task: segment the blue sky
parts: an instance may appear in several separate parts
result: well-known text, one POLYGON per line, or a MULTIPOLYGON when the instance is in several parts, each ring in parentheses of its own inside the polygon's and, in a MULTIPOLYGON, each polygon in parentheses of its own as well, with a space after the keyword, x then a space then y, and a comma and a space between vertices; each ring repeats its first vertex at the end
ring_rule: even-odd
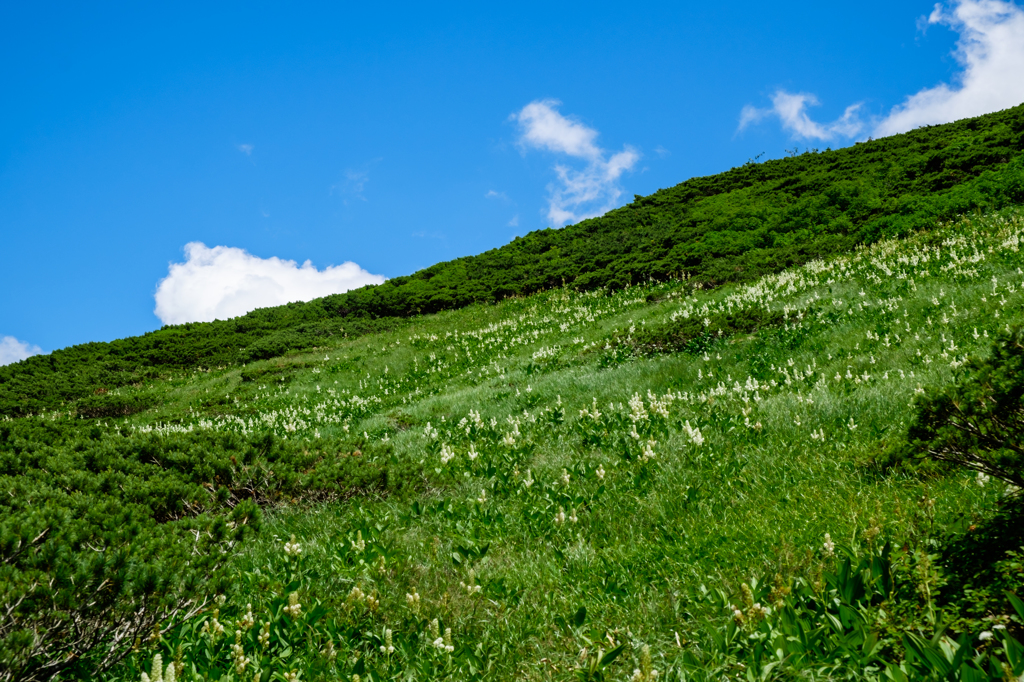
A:
POLYGON ((758 155, 780 157, 790 148, 845 146, 860 138, 1003 108, 1024 101, 1024 12, 1013 2, 962 0, 936 8, 931 2, 869 1, 853 5, 815 2, 653 3, 483 3, 437 6, 363 3, 178 3, 155 9, 154 4, 2 3, 0 15, 0 365, 32 352, 144 333, 166 322, 205 319, 412 272, 436 262, 493 248, 533 229, 564 224, 696 176, 720 172, 758 155))

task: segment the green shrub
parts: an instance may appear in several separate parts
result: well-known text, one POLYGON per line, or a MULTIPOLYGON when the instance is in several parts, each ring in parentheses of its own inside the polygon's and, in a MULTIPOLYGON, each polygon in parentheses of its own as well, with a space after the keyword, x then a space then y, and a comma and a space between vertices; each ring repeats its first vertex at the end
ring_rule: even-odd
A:
POLYGON ((888 455, 890 463, 923 459, 946 465, 959 465, 977 472, 982 477, 996 477, 1018 488, 1024 487, 1024 332, 1019 328, 1004 334, 994 342, 989 358, 971 360, 964 375, 956 384, 932 389, 917 401, 916 413, 907 433, 907 440, 892 447, 888 455))
POLYGON ((321 440, 313 450, 301 441, 284 441, 273 436, 207 432, 119 434, 93 427, 83 429, 73 420, 21 420, 0 424, 0 482, 6 494, 0 500, 0 638, 0 680, 43 680, 65 670, 77 675, 102 671, 118 662, 138 638, 145 638, 162 622, 194 612, 224 582, 223 566, 246 535, 260 525, 258 504, 333 499, 388 486, 387 468, 343 452, 340 444, 321 440))
POLYGON ((141 412, 155 405, 156 401, 153 397, 135 395, 125 396, 114 394, 106 394, 87 397, 78 401, 75 406, 75 410, 79 416, 86 418, 117 418, 141 412))
POLYGON ((783 324, 785 317, 782 312, 753 309, 740 312, 712 316, 704 320, 689 318, 682 318, 659 325, 646 326, 638 330, 627 339, 626 343, 643 352, 670 352, 685 351, 693 353, 703 352, 717 339, 756 332, 783 324))

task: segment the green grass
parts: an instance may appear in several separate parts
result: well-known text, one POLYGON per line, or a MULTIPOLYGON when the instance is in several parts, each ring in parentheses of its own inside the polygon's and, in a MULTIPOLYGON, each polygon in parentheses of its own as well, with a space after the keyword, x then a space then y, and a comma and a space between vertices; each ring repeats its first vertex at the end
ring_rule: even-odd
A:
MULTIPOLYGON (((586 675, 596 651, 624 650, 606 669, 611 679, 628 679, 649 645, 654 669, 680 679, 715 648, 711 633, 728 620, 706 590, 718 590, 740 605, 743 583, 776 586, 821 579, 835 564, 823 547, 826 533, 843 547, 903 546, 933 551, 937 539, 990 516, 1008 491, 964 473, 924 476, 874 465, 888 444, 902 439, 920 388, 954 382, 966 357, 986 354, 996 333, 1022 321, 1022 216, 1009 213, 963 219, 900 241, 884 241, 845 256, 708 292, 682 281, 631 287, 614 294, 560 290, 414 319, 400 329, 241 367, 188 372, 116 392, 157 406, 119 420, 99 420, 109 428, 164 433, 209 429, 254 434, 269 430, 328 458, 361 457, 408 473, 381 492, 323 504, 297 501, 271 510, 259 535, 234 558, 224 604, 141 645, 110 679, 135 679, 157 649, 181 661, 188 679, 250 679, 260 670, 280 679, 292 671, 305 679, 470 679, 560 679, 586 675), (646 355, 633 336, 649 338, 685 319, 708 320, 708 334, 694 352, 646 355), (749 334, 718 334, 714 320, 753 309, 783 312, 786 322, 749 334), (238 642, 250 658, 241 675, 232 666, 233 633, 250 603, 256 625, 241 628, 238 642), (227 625, 226 635, 213 640, 197 631, 213 618, 227 625), (293 591, 302 607, 301 619, 281 615, 293 591), (262 649, 257 637, 261 622, 272 621, 270 647, 262 649), (292 535, 303 550, 297 560, 283 550, 292 535), (387 629, 395 651, 381 653, 387 629)), ((892 613, 887 628, 917 628, 934 604, 922 596, 892 613)), ((831 674, 843 678, 872 674, 849 666, 831 674)))

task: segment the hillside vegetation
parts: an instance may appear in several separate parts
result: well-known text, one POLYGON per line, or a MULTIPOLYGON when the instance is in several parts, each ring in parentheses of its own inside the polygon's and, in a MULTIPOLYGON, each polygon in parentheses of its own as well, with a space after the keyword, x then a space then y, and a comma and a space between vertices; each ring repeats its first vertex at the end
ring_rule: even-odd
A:
MULTIPOLYGON (((260 310, 232 320, 170 326, 145 335, 107 343, 84 344, 0 368, 0 415, 19 416, 52 410, 106 390, 167 376, 175 370, 231 366, 281 356, 289 351, 335 343, 338 339, 400 328, 409 317, 566 286, 584 291, 685 277, 706 287, 753 280, 791 266, 842 253, 858 245, 907 234, 960 214, 1024 204, 1024 105, 1002 112, 868 142, 840 150, 812 151, 779 160, 747 164, 718 175, 691 179, 593 219, 560 230, 538 230, 489 252, 440 264, 385 283, 305 303, 260 310)), ((110 410, 131 410, 133 406, 113 406, 110 410)))
POLYGON ((233 367, 193 369, 114 390, 102 397, 133 409, 85 419, 76 407, 0 422, 0 473, 10 494, 0 504, 4 601, 0 679, 60 679, 165 680, 537 680, 1002 679, 1024 673, 1021 639, 1024 540, 1016 490, 999 472, 1018 471, 1021 387, 1024 216, 1014 209, 956 220, 739 284, 709 290, 696 278, 585 291, 566 288, 411 319, 395 329, 348 339, 329 337, 319 348, 233 367), (1001 402, 997 416, 1017 428, 994 447, 973 442, 974 472, 928 456, 929 448, 955 450, 943 408, 992 394, 1001 402))

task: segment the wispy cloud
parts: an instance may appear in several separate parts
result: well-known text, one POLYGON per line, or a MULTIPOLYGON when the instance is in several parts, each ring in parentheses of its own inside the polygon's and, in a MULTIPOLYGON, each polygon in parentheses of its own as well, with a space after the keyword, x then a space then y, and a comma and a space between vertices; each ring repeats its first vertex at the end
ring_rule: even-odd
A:
POLYGON ((11 364, 42 353, 42 349, 40 347, 18 339, 12 336, 4 336, 0 338, 0 366, 11 364))
POLYGON ((251 144, 238 144, 236 149, 250 157, 255 147, 251 144))
POLYGON ((948 26, 960 35, 954 55, 961 67, 952 84, 944 83, 916 92, 882 118, 864 120, 861 103, 851 104, 840 118, 828 123, 815 122, 807 112, 808 107, 819 105, 818 99, 811 93, 791 93, 780 89, 773 94, 771 107, 759 108, 749 105, 741 111, 738 131, 767 118, 776 118, 793 137, 826 141, 841 138, 853 138, 867 131, 875 138, 907 131, 920 126, 945 123, 1014 106, 1024 101, 1024 21, 1024 10, 1015 3, 1001 0, 959 0, 949 7, 939 4, 920 26, 939 24, 948 26))
POLYGON ((519 216, 520 215, 516 214, 510 220, 507 225, 507 226, 512 227, 517 227, 519 224, 519 216))
POLYGON ((348 168, 344 171, 342 179, 330 187, 330 194, 341 196, 344 204, 348 204, 349 199, 356 199, 362 201, 368 201, 365 193, 370 180, 370 168, 383 160, 382 158, 376 158, 364 164, 361 168, 348 168))
POLYGON ((505 192, 501 191, 490 190, 485 194, 485 198, 490 199, 495 199, 507 202, 509 201, 509 198, 505 192))
POLYGON ((777 90, 772 97, 772 107, 761 109, 748 105, 742 109, 739 127, 741 131, 751 124, 759 122, 768 117, 777 117, 785 130, 800 138, 826 141, 841 137, 851 137, 857 135, 863 128, 864 124, 857 116, 862 105, 859 103, 849 106, 841 117, 830 123, 817 123, 810 118, 806 111, 808 106, 816 106, 820 104, 814 95, 807 93, 789 93, 783 90, 777 90))
POLYGON ((560 154, 585 163, 581 168, 558 162, 553 168, 558 181, 548 186, 550 194, 547 215, 554 225, 560 225, 603 214, 616 206, 622 193, 619 181, 622 175, 633 168, 640 157, 639 152, 627 145, 622 151, 608 156, 607 152, 596 144, 597 131, 574 119, 562 115, 556 108, 561 104, 556 100, 545 99, 532 102, 510 117, 518 123, 520 130, 519 143, 522 149, 534 148, 560 154))
POLYGON ((186 262, 169 264, 168 276, 159 283, 155 296, 156 306, 154 312, 165 325, 236 317, 258 308, 280 305, 294 301, 306 301, 370 284, 379 284, 386 280, 383 276, 371 274, 352 261, 319 270, 308 260, 300 266, 294 261, 275 258, 261 259, 239 248, 219 246, 211 248, 200 242, 191 242, 185 246, 186 262))
POLYGON ((367 201, 364 193, 366 185, 369 181, 369 172, 365 170, 360 171, 349 169, 344 172, 344 179, 330 188, 332 194, 337 193, 345 197, 343 200, 347 205, 347 198, 350 197, 363 201, 367 201))

